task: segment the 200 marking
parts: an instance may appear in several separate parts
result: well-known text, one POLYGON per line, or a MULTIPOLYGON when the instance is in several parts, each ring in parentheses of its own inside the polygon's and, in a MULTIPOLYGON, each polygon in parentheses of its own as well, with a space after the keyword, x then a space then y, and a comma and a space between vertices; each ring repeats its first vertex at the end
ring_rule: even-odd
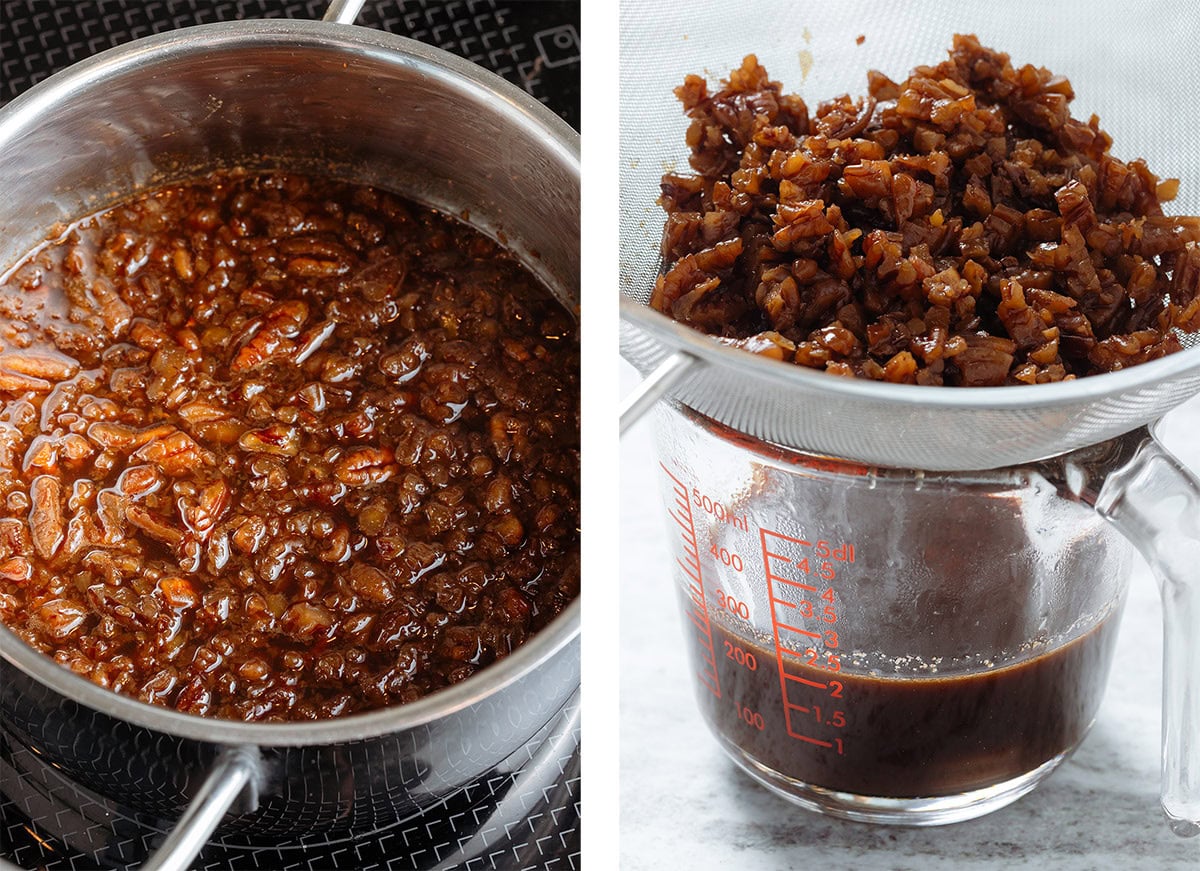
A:
POLYGON ((754 654, 747 652, 740 647, 735 645, 727 639, 724 643, 727 657, 751 671, 757 671, 757 659, 754 654))

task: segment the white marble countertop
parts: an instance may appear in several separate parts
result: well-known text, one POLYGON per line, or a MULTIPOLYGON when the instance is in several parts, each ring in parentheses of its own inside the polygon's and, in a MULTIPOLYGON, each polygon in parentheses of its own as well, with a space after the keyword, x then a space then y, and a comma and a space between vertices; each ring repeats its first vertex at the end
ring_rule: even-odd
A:
MULTIPOLYGON (((1200 839, 1181 840, 1169 832, 1158 813, 1160 654, 1159 598, 1146 569, 1140 565, 1132 582, 1108 689, 1095 726, 1073 757, 1031 794, 992 815, 957 825, 921 829, 845 822, 801 810, 753 783, 723 755, 696 710, 664 536, 663 514, 656 485, 649 421, 627 434, 621 451, 620 658, 621 699, 620 732, 621 865, 625 871, 734 868, 888 869, 892 871, 1037 868, 1043 871, 1090 869, 1178 869, 1200 867, 1200 839)), ((626 393, 636 381, 636 373, 622 362, 622 388, 626 393)))

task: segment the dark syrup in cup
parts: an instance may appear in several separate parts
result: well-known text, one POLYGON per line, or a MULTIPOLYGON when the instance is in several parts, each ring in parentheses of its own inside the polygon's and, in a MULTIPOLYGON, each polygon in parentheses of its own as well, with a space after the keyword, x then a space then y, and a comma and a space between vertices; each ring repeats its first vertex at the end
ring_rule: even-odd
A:
MULTIPOLYGON (((837 681, 837 698, 826 692, 811 693, 808 710, 791 710, 793 730, 829 741, 831 747, 819 746, 790 734, 784 708, 778 662, 774 648, 713 623, 713 638, 721 698, 698 684, 699 705, 712 730, 754 762, 790 779, 827 790, 866 796, 908 798, 954 795, 1006 783, 1073 749, 1084 737, 1100 706, 1120 616, 1113 611, 1080 636, 1018 663, 984 671, 924 677, 857 673, 844 669, 835 673, 805 665, 802 658, 788 656, 786 674, 821 684, 837 681)), ((802 694, 790 689, 790 702, 803 701, 802 694)), ((695 666, 700 667, 698 648, 691 644, 695 666)))

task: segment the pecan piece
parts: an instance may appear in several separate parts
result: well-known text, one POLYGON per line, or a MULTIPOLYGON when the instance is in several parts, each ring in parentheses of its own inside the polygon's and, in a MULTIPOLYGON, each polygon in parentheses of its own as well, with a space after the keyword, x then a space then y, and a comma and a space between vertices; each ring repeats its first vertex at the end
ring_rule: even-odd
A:
POLYGON ((212 465, 215 459, 211 453, 203 448, 188 435, 181 431, 175 430, 171 434, 149 441, 131 455, 131 459, 155 464, 172 478, 182 476, 202 465, 212 465))
POLYGON ((33 547, 42 558, 49 560, 55 555, 65 536, 65 527, 61 503, 62 487, 57 478, 49 475, 39 475, 33 481, 30 488, 31 511, 29 517, 33 547))
POLYGON ((125 515, 131 523, 154 538, 167 544, 173 548, 178 546, 183 540, 183 533, 167 524, 163 520, 140 506, 131 505, 126 508, 125 515))
POLYGON ((336 480, 349 486, 362 486, 381 483, 388 480, 398 472, 399 468, 394 461, 394 452, 389 448, 358 447, 350 450, 335 464, 334 473, 336 480))
POLYGON ((63 641, 83 625, 87 616, 85 609, 74 603, 64 599, 54 599, 43 604, 34 610, 31 623, 35 629, 57 641, 63 641))
POLYGON ((238 440, 238 445, 244 450, 251 452, 258 452, 287 457, 295 456, 299 451, 299 434, 296 428, 279 424, 273 424, 264 428, 245 432, 238 440))
POLYGON ((78 361, 56 351, 48 350, 26 350, 0 354, 0 368, 32 378, 50 381, 62 381, 73 377, 81 370, 78 361))
POLYGON ((261 318, 251 322, 244 330, 249 338, 236 354, 230 365, 230 372, 236 374, 259 366, 276 357, 290 357, 295 353, 296 345, 291 340, 298 336, 309 315, 308 305, 303 300, 288 300, 274 306, 261 318))

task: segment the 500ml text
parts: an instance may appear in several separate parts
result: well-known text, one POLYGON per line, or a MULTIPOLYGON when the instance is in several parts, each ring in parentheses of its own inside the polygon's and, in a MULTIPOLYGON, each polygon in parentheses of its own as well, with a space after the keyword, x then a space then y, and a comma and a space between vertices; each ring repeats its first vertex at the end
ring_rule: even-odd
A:
POLYGON ((734 527, 743 531, 748 531, 748 522, 745 514, 738 514, 728 508, 721 502, 701 493, 697 487, 692 489, 692 504, 697 508, 712 516, 719 522, 728 523, 734 527))

